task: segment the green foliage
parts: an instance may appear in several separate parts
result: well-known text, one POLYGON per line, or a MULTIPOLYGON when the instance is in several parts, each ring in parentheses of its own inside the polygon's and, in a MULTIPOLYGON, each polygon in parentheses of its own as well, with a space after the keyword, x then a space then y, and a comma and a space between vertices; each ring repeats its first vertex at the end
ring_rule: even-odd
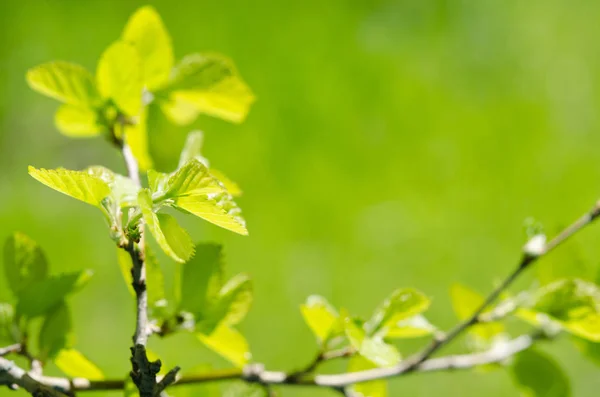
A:
POLYGON ((38 344, 40 351, 40 358, 43 362, 48 358, 55 358, 60 351, 65 348, 71 347, 74 341, 74 336, 72 332, 72 324, 70 311, 66 304, 63 302, 45 316, 39 335, 39 340, 38 344))
POLYGON ((514 380, 521 391, 524 397, 567 397, 571 395, 571 391, 569 379, 556 362, 544 354, 536 350, 531 349, 518 354, 511 366, 511 372, 514 380))
MULTIPOLYGON (((453 308, 455 312, 460 320, 466 320, 483 304, 484 298, 478 293, 463 285, 455 283, 451 286, 450 294, 453 308)), ((469 331, 470 341, 474 349, 481 349, 488 348, 495 338, 504 333, 504 327, 502 323, 496 322, 482 324, 478 324, 472 327, 469 331)))
POLYGON ((14 309, 12 305, 8 303, 0 303, 0 343, 4 343, 9 344, 14 342, 14 330, 15 326, 14 321, 14 309))
POLYGON ((380 336, 369 337, 363 327, 363 323, 346 316, 344 320, 345 333, 351 345, 358 354, 368 360, 375 365, 379 367, 390 367, 396 365, 400 360, 400 355, 396 348, 392 345, 385 343, 380 336))
POLYGON ((109 46, 102 55, 99 62, 96 76, 97 80, 98 88, 103 98, 113 102, 121 113, 131 115, 137 115, 141 109, 142 103, 142 88, 143 90, 141 63, 138 53, 132 45, 121 41, 117 41, 109 46))
POLYGON ((39 169, 30 166, 28 170, 30 175, 35 179, 47 186, 64 194, 84 202, 101 208, 102 200, 110 194, 110 188, 102 179, 90 173, 83 171, 74 171, 62 169, 51 170, 39 169))
POLYGON ((103 129, 98 112, 94 109, 67 104, 64 104, 60 106, 55 115, 55 124, 58 130, 65 135, 73 138, 86 137, 92 137, 101 133, 103 129))
POLYGON ((428 309, 430 305, 430 300, 422 293, 414 289, 405 288, 396 290, 380 305, 365 326, 369 333, 375 333, 383 329, 384 336, 389 330, 396 329, 402 326, 403 321, 418 315, 422 313, 428 309))
POLYGON ((92 275, 91 271, 80 271, 56 276, 50 276, 42 280, 31 283, 18 294, 17 313, 26 317, 31 318, 44 315, 57 308, 67 296, 77 291, 87 283, 92 275))
POLYGON ((155 9, 149 6, 145 6, 138 9, 130 18, 122 34, 122 40, 129 43, 135 47, 139 56, 143 73, 143 77, 142 81, 151 92, 160 87, 168 81, 174 62, 174 57, 170 38, 166 29, 160 17, 157 13, 155 9))
POLYGON ((101 370, 80 352, 74 349, 62 349, 58 354, 54 360, 55 365, 64 373, 68 376, 73 377, 79 377, 88 379, 92 381, 104 380, 104 376, 101 370))
POLYGON ((92 75, 84 68, 78 65, 60 61, 56 61, 40 65, 28 71, 26 77, 31 88, 43 94, 67 104, 85 108, 95 107, 100 105, 102 101, 96 88, 92 75))
POLYGON ((600 342, 600 288, 593 283, 577 279, 571 280, 560 280, 545 286, 536 291, 524 308, 520 309, 517 313, 521 318, 535 325, 542 325, 546 322, 550 321, 561 326, 568 332, 585 339, 596 342, 600 342))
POLYGON ((183 212, 193 214, 221 227, 243 235, 248 235, 244 220, 241 216, 241 211, 223 185, 213 177, 205 166, 194 158, 170 175, 153 171, 148 174, 149 184, 152 190, 152 196, 155 203, 170 206, 183 212))
POLYGON ((267 397, 267 393, 264 387, 260 385, 254 384, 249 384, 241 382, 236 382, 227 388, 222 397, 267 397))
POLYGON ((251 355, 248 343, 242 334, 236 330, 223 322, 209 333, 197 332, 196 334, 199 340, 212 350, 225 358, 238 367, 242 367, 250 361, 251 355))
MULTIPOLYGON (((359 396, 366 397, 385 397, 388 395, 387 386, 387 382, 383 380, 366 382, 351 386, 350 389, 359 396)), ((351 358, 348 363, 348 372, 354 372, 378 368, 372 362, 362 356, 358 355, 351 358)))
POLYGON ((17 232, 7 239, 4 248, 4 270, 8 285, 14 294, 18 294, 32 283, 41 281, 47 277, 48 269, 48 265, 44 254, 39 246, 27 236, 22 233, 17 232))
POLYGON ((255 98, 247 85, 240 78, 231 61, 225 57, 213 54, 209 55, 194 54, 184 57, 175 70, 171 82, 157 94, 163 110, 172 121, 178 124, 186 124, 193 120, 200 112, 224 119, 228 121, 239 123, 244 120, 255 98))
POLYGON ((138 200, 143 216, 144 221, 151 233, 165 253, 178 262, 184 262, 190 258, 193 254, 194 247, 190 237, 178 224, 174 218, 167 214, 156 214, 153 209, 153 204, 150 191, 146 189, 139 191, 138 200))
POLYGON ((325 344, 334 333, 336 326, 340 320, 339 315, 333 306, 332 307, 325 298, 317 295, 308 296, 306 303, 301 306, 301 312, 305 321, 312 331, 321 345, 325 344))

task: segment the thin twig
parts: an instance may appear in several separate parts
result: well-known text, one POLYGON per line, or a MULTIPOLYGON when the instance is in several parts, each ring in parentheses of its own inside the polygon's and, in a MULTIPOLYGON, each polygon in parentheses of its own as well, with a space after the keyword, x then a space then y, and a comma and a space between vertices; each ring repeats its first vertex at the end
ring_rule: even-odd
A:
POLYGON ((24 370, 14 364, 13 362, 0 357, 0 385, 4 385, 14 389, 16 386, 21 387, 34 396, 38 397, 68 397, 63 393, 56 390, 49 386, 42 383, 35 379, 33 374, 29 374, 24 370))
POLYGON ((22 346, 19 342, 18 344, 15 344, 1 348, 0 349, 0 357, 6 356, 6 355, 14 353, 18 353, 22 350, 22 346))
POLYGON ((525 252, 517 266, 502 283, 495 288, 475 312, 466 320, 441 337, 436 337, 428 347, 398 365, 396 369, 402 372, 408 372, 417 367, 437 351, 452 341, 470 327, 478 323, 480 317, 498 298, 522 273, 540 258, 544 256, 571 237, 583 228, 593 222, 600 214, 600 202, 596 202, 593 208, 556 236, 542 247, 539 252, 525 252))
MULTIPOLYGON (((462 370, 495 363, 502 363, 514 355, 531 347, 543 335, 537 334, 532 336, 524 335, 507 342, 497 344, 487 351, 476 353, 460 355, 453 355, 427 360, 416 367, 414 371, 402 373, 397 373, 396 367, 350 373, 330 375, 317 375, 313 377, 293 378, 283 371, 269 371, 259 364, 252 364, 243 369, 218 370, 203 374, 182 377, 170 386, 186 385, 237 379, 259 384, 268 385, 308 386, 341 389, 352 384, 373 380, 388 378, 411 373, 424 373, 447 370, 462 370)), ((122 390, 125 386, 125 382, 119 379, 93 382, 82 378, 66 379, 68 378, 35 377, 35 382, 59 390, 64 393, 95 391, 122 390)), ((0 385, 2 378, 2 374, 0 370, 0 385)))

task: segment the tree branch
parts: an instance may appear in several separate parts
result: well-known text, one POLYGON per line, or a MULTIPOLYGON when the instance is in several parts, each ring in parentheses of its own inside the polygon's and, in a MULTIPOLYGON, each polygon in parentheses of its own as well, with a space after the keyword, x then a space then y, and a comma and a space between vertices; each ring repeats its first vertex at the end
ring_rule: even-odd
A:
POLYGON ((5 385, 12 389, 20 386, 34 396, 38 397, 68 397, 61 392, 54 389, 50 386, 43 383, 35 379, 33 374, 29 374, 24 370, 17 366, 13 362, 0 357, 0 385, 5 385))
MULTIPOLYGON (((217 370, 208 373, 182 377, 170 386, 186 385, 231 380, 243 380, 247 382, 269 385, 309 386, 339 389, 357 383, 406 375, 410 373, 424 373, 447 370, 462 370, 495 363, 501 363, 518 353, 531 347, 538 339, 543 338, 542 334, 524 335, 507 342, 498 344, 486 351, 472 354, 454 355, 427 360, 420 364, 412 372, 399 372, 395 367, 341 374, 294 377, 284 371, 267 371, 262 364, 252 364, 241 370, 236 368, 227 370, 217 370)), ((122 390, 125 386, 125 382, 121 380, 90 381, 82 378, 69 379, 65 378, 43 377, 34 377, 33 381, 46 387, 51 387, 64 393, 95 391, 122 390)), ((2 380, 2 373, 0 369, 0 384, 2 380)))
MULTIPOLYGON (((140 392, 140 397, 158 397, 167 386, 175 380, 179 367, 175 368, 169 372, 169 376, 164 378, 161 382, 157 384, 157 375, 161 367, 160 359, 152 363, 147 357, 146 346, 151 330, 148 315, 148 298, 146 280, 146 271, 144 253, 144 227, 143 220, 138 220, 136 227, 140 238, 136 241, 128 235, 128 244, 124 247, 130 255, 132 262, 132 285, 136 295, 136 328, 133 338, 133 345, 131 349, 131 362, 132 366, 131 377, 140 392)), ((122 141, 122 152, 128 172, 128 176, 138 187, 142 187, 139 175, 139 167, 136 159, 126 141, 122 141)))
POLYGON ((556 236, 550 241, 537 249, 533 249, 529 247, 529 243, 525 246, 524 253, 520 261, 516 267, 500 285, 495 288, 476 311, 466 320, 455 327, 446 334, 434 338, 430 345, 423 350, 399 364, 396 369, 400 373, 412 371, 437 351, 452 341, 470 327, 485 319, 484 313, 513 282, 528 268, 540 258, 544 256, 550 252, 600 216, 600 201, 595 204, 593 208, 556 236))

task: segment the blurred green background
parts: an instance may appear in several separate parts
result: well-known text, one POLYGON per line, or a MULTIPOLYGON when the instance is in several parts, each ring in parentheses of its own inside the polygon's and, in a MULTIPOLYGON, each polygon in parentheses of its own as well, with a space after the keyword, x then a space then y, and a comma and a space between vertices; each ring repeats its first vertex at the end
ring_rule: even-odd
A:
MULTIPOLYGON (((310 361, 317 348, 297 309, 309 294, 319 293, 336 305, 365 316, 396 287, 413 286, 425 291, 434 301, 428 318, 445 329, 455 322, 448 297, 448 287, 457 280, 485 293, 516 264, 524 240, 523 222, 530 215, 541 221, 551 235, 589 208, 600 193, 600 43, 600 2, 589 0, 500 0, 300 1, 149 1, 157 8, 171 34, 177 58, 194 51, 221 52, 231 57, 258 98, 245 124, 235 125, 203 116, 192 126, 206 131, 206 157, 245 189, 239 201, 248 222, 250 237, 240 237, 197 219, 181 219, 195 240, 223 242, 228 260, 228 275, 245 270, 254 276, 255 306, 241 327, 251 344, 255 359, 274 369, 294 369, 310 361)), ((52 124, 56 103, 28 89, 23 76, 29 67, 57 58, 80 63, 93 70, 101 52, 118 37, 131 12, 148 2, 95 0, 1 1, 0 7, 0 239, 19 229, 37 240, 47 252, 53 273, 88 268, 95 270, 94 280, 72 300, 79 348, 111 377, 124 377, 129 368, 128 349, 134 325, 134 307, 116 264, 115 250, 98 211, 43 187, 27 175, 27 166, 80 168, 99 163, 124 172, 118 153, 101 140, 71 140, 60 135, 52 124)), ((504 370, 487 373, 444 373, 413 376, 391 381, 391 396, 518 396, 509 376, 504 370)), ((545 259, 518 284, 526 287, 537 277, 542 283, 566 275, 594 279, 598 266, 600 228, 595 225, 545 259)), ((588 363, 566 339, 545 347, 571 376, 575 396, 594 396, 600 386, 599 369, 588 363)), ((167 364, 189 368, 206 362, 224 368, 229 365, 188 334, 150 343, 167 364)), ((332 392, 285 387, 282 396, 335 396, 332 392)), ((185 131, 166 126, 161 130, 175 147, 181 144, 185 131)), ((4 280, 0 278, 0 300, 10 299, 4 280)), ((173 263, 163 257, 165 273, 173 274, 173 263)), ((406 355, 418 345, 404 346, 406 355)), ((112 397, 120 393, 95 393, 112 397)))

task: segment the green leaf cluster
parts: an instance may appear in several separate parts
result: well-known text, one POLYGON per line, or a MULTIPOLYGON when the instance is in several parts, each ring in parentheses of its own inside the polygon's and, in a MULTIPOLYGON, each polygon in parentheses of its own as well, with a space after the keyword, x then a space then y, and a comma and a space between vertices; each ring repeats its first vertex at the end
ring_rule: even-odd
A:
MULTIPOLYGON (((33 320, 41 319, 41 326, 38 330, 37 346, 38 351, 34 356, 43 362, 52 361, 67 375, 86 377, 93 380, 103 379, 102 372, 78 351, 74 349, 75 341, 70 312, 67 298, 79 290, 89 281, 91 274, 89 270, 57 275, 49 275, 49 266, 44 253, 38 244, 23 233, 15 233, 6 240, 3 253, 5 277, 14 298, 13 302, 0 303, 0 343, 16 343, 27 344, 31 330, 36 328, 33 320)), ((89 197, 84 191, 81 197, 89 197)))
POLYGON ((100 56, 94 76, 82 66, 62 61, 49 62, 30 69, 25 77, 31 88, 62 103, 55 116, 55 123, 60 132, 69 137, 91 137, 103 134, 112 140, 126 140, 142 169, 152 169, 153 160, 149 150, 147 120, 150 103, 155 103, 174 124, 185 125, 192 123, 201 113, 238 123, 244 120, 255 97, 228 58, 217 54, 189 54, 176 64, 170 36, 154 7, 146 6, 137 10, 128 21, 120 38, 111 44, 100 56))
MULTIPOLYGON (((378 306, 371 317, 366 322, 349 314, 344 308, 338 312, 324 297, 314 295, 309 297, 305 303, 300 308, 303 318, 315 336, 322 354, 341 348, 349 349, 353 353, 347 370, 351 372, 380 367, 390 367, 400 363, 401 355, 396 346, 391 343, 395 339, 415 338, 431 334, 436 328, 427 321, 423 314, 430 306, 430 299, 419 291, 411 288, 402 288, 396 290, 378 306)), ((353 390, 363 396, 382 397, 387 395, 387 381, 374 381, 352 386, 353 390)))
MULTIPOLYGON (((178 273, 173 290, 174 294, 170 297, 166 294, 163 274, 154 256, 147 246, 145 251, 147 268, 148 295, 150 314, 161 326, 163 334, 167 335, 181 331, 192 332, 203 344, 235 365, 241 367, 250 361, 251 355, 248 343, 236 327, 246 316, 250 309, 253 298, 252 282, 247 274, 239 274, 225 281, 224 272, 225 261, 221 245, 206 243, 201 243, 193 246, 194 256, 178 266, 178 273)), ((131 259, 125 251, 118 250, 119 260, 127 286, 131 285, 131 259)))

